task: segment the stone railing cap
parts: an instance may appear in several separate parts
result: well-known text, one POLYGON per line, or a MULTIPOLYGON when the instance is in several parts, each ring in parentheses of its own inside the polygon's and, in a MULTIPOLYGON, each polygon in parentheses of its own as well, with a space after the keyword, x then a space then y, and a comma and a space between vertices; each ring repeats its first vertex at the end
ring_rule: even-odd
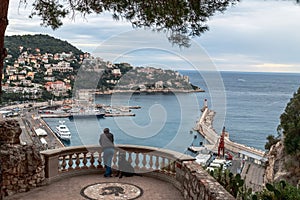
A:
MULTIPOLYGON (((146 150, 150 152, 155 151, 165 155, 166 156, 171 157, 179 161, 191 161, 195 160, 195 158, 191 156, 178 152, 175 151, 162 148, 146 146, 132 145, 127 145, 124 144, 120 145, 116 145, 115 148, 126 149, 135 149, 146 150)), ((60 148, 56 149, 52 149, 43 151, 41 151, 41 154, 48 157, 51 156, 56 156, 63 153, 70 152, 75 152, 82 151, 90 149, 94 149, 101 148, 100 146, 96 145, 89 145, 85 146, 75 146, 60 148)))

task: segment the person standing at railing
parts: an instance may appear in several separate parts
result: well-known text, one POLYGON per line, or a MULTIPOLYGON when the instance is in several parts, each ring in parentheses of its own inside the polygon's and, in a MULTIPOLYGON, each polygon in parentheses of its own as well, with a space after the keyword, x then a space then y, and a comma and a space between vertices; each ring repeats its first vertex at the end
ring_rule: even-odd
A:
POLYGON ((105 167, 105 172, 104 177, 111 177, 112 173, 111 166, 112 160, 114 153, 114 135, 110 132, 109 128, 105 128, 100 136, 99 143, 103 150, 103 159, 105 167))

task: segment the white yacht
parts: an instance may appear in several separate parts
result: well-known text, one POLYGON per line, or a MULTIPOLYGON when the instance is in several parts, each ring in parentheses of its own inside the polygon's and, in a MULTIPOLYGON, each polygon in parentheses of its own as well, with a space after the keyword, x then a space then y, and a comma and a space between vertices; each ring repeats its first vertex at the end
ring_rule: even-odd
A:
POLYGON ((68 127, 64 124, 66 122, 64 121, 59 121, 59 125, 56 126, 55 131, 55 132, 60 139, 65 140, 70 140, 71 138, 71 134, 68 127))

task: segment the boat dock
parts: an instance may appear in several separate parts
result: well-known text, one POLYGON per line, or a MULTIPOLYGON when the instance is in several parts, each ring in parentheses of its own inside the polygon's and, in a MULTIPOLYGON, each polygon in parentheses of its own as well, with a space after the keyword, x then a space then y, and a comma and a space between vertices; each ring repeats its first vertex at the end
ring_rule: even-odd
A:
POLYGON ((72 118, 76 117, 77 118, 82 117, 86 118, 91 117, 103 118, 104 117, 116 117, 131 116, 135 116, 135 114, 130 112, 123 112, 119 113, 110 113, 92 114, 83 114, 85 115, 77 114, 64 113, 50 114, 40 114, 40 117, 43 118, 72 118))
POLYGON ((105 115, 103 116, 108 117, 115 117, 130 116, 135 116, 135 114, 133 113, 128 112, 124 113, 105 113, 105 115))

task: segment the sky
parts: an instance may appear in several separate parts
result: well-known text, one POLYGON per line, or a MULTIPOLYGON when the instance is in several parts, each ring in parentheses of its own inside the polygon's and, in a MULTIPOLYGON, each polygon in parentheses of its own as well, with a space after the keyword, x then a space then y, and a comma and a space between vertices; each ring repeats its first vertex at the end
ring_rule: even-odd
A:
POLYGON ((295 1, 273 0, 243 0, 235 5, 230 7, 223 13, 218 13, 211 17, 207 23, 210 30, 206 32, 200 37, 192 38, 192 46, 188 49, 171 45, 163 33, 154 33, 148 30, 134 30, 129 22, 123 21, 113 21, 110 14, 92 15, 84 18, 79 15, 75 19, 67 18, 63 20, 64 26, 54 31, 49 27, 40 26, 41 21, 36 17, 30 20, 28 17, 32 9, 30 5, 33 0, 28 0, 28 5, 19 4, 19 0, 11 0, 9 11, 9 25, 5 35, 40 34, 48 34, 52 36, 69 42, 78 48, 108 61, 117 62, 127 62, 135 66, 158 66, 163 68, 182 69, 201 69, 206 70, 229 71, 272 72, 300 72, 300 39, 299 35, 300 27, 300 5, 296 5, 295 1))

